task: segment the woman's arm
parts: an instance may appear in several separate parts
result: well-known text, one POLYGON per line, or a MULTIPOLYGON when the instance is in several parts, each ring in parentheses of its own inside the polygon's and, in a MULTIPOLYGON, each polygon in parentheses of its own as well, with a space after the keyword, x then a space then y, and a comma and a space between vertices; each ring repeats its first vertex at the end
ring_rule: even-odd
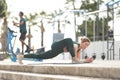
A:
POLYGON ((78 49, 78 45, 74 45, 75 54, 76 58, 80 60, 80 61, 80 62, 87 63, 93 62, 94 59, 91 57, 86 58, 88 59, 81 60, 80 59, 81 54, 80 56, 81 52, 80 54, 81 50, 79 52, 78 49))
MULTIPOLYGON (((74 44, 74 47, 75 57, 80 60, 80 50, 78 53, 78 45, 74 44)), ((64 52, 68 52, 67 47, 64 47, 63 50, 64 52)))
POLYGON ((81 51, 77 52, 77 57, 80 61, 80 52, 81 51))
POLYGON ((78 46, 79 45, 75 44, 74 45, 75 57, 80 60, 80 50, 78 53, 78 46))

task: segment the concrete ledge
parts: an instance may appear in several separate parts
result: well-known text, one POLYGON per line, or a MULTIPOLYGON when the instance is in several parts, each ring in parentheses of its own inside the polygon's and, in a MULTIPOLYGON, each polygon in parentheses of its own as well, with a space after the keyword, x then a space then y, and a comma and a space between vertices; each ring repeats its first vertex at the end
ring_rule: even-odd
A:
POLYGON ((96 78, 103 78, 116 79, 120 79, 120 75, 119 77, 120 71, 120 62, 118 61, 95 61, 92 63, 78 64, 62 63, 42 63, 44 62, 40 63, 42 62, 31 64, 25 64, 21 65, 14 63, 16 64, 0 64, 0 70, 12 71, 23 72, 30 73, 45 74, 58 75, 62 75, 77 76, 93 77, 96 78))
POLYGON ((24 72, 34 73, 45 74, 50 74, 65 75, 79 76, 92 77, 103 78, 107 78, 120 79, 119 73, 120 75, 120 69, 118 68, 111 68, 113 69, 109 68, 104 68, 88 67, 83 67, 67 66, 54 66, 56 65, 52 66, 46 66, 48 65, 44 66, 46 65, 42 66, 35 66, 19 65, 6 65, 8 66, 4 65, 0 65, 0 69, 3 70, 11 71, 24 72))
POLYGON ((13 72, 9 71, 1 71, 0 69, 0 80, 113 80, 111 79, 97 78, 87 77, 73 76, 61 75, 57 75, 43 74, 28 73, 20 72, 15 72, 11 71, 13 72))

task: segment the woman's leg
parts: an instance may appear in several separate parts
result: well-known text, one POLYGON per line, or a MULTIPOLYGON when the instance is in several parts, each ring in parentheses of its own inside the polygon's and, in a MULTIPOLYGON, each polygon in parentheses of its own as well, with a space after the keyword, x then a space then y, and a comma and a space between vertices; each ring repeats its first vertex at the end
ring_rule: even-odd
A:
POLYGON ((72 57, 76 57, 75 56, 74 50, 73 43, 72 39, 68 38, 63 40, 62 40, 58 42, 53 43, 52 48, 51 46, 52 50, 49 50, 49 51, 38 54, 27 54, 23 56, 26 58, 34 58, 43 59, 47 59, 52 58, 63 52, 63 49, 66 45, 72 57))
POLYGON ((30 58, 43 59, 49 59, 54 57, 58 55, 59 53, 55 51, 51 50, 49 50, 49 51, 38 54, 27 54, 23 56, 26 58, 30 58))
POLYGON ((73 42, 71 38, 66 38, 68 39, 65 39, 66 46, 72 57, 75 57, 74 46, 73 47, 73 42))
POLYGON ((81 63, 79 59, 75 56, 75 53, 73 43, 72 39, 68 38, 66 41, 67 45, 67 49, 68 49, 72 57, 72 63, 81 63))
POLYGON ((55 43, 55 44, 52 45, 52 49, 56 51, 55 49, 57 48, 57 50, 59 50, 63 51, 63 48, 66 47, 67 47, 67 49, 70 53, 72 57, 75 57, 74 47, 73 44, 74 44, 72 39, 71 38, 67 38, 65 39, 60 41, 55 43))

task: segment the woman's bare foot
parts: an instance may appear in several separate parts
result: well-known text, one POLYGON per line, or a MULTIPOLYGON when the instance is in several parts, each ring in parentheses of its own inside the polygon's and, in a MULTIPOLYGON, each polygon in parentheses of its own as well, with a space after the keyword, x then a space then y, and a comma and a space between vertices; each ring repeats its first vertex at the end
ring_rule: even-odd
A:
POLYGON ((24 55, 20 54, 19 54, 17 56, 18 62, 19 64, 23 64, 22 59, 23 61, 24 55))

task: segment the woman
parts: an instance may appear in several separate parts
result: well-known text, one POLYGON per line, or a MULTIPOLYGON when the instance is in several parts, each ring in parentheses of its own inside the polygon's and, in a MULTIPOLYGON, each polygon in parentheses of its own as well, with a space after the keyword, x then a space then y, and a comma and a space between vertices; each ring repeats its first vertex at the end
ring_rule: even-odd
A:
POLYGON ((24 55, 25 58, 29 58, 44 59, 49 59, 54 57, 58 55, 63 52, 69 52, 71 54, 72 58, 72 62, 75 63, 88 62, 92 62, 93 60, 93 58, 88 58, 82 61, 80 61, 80 52, 86 48, 90 45, 90 40, 87 38, 83 38, 81 39, 81 43, 79 44, 73 42, 71 38, 67 38, 65 39, 64 39, 60 41, 53 43, 51 47, 51 51, 50 49, 49 51, 38 54, 28 54, 24 55))

